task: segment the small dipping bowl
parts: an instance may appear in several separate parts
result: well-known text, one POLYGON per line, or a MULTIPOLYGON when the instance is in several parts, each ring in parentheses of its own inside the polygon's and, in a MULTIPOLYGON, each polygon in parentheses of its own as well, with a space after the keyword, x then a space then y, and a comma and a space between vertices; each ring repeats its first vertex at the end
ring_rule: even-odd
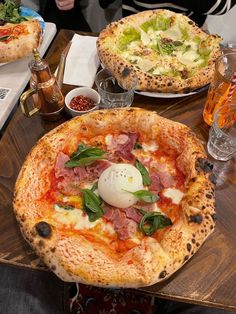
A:
POLYGON ((93 111, 97 109, 100 102, 100 96, 97 92, 97 91, 91 88, 87 87, 80 87, 76 88, 67 93, 67 94, 65 97, 65 105, 66 110, 70 115, 74 117, 80 115, 93 111), (71 108, 70 105, 73 98, 78 96, 81 96, 86 97, 90 99, 94 102, 94 106, 91 109, 87 110, 76 110, 71 108))

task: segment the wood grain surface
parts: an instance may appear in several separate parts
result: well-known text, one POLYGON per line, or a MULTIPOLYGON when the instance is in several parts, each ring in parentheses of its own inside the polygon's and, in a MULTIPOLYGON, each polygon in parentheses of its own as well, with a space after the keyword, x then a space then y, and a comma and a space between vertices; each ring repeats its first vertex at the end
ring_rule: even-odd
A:
MULTIPOLYGON (((236 169, 235 158, 227 162, 215 162, 215 173, 217 177, 216 194, 217 222, 215 231, 188 263, 170 278, 162 283, 140 289, 143 292, 164 298, 211 306, 220 307, 231 310, 236 310, 236 252, 235 248, 236 238, 236 169)), ((29 268, 46 270, 46 268, 37 257, 23 238, 16 223, 12 208, 14 185, 23 161, 30 150, 44 134, 69 118, 65 113, 61 120, 56 122, 47 122, 41 119, 39 115, 29 118, 24 117, 19 108, 13 116, 5 130, 0 141, 0 242, 0 262, 7 263, 29 268)), ((205 145, 208 137, 209 128, 202 119, 202 112, 206 95, 206 91, 197 95, 172 99, 160 99, 135 95, 133 106, 141 107, 156 111, 164 117, 186 124, 195 132, 205 145)), ((53 43, 47 55, 47 59, 53 72, 58 65, 61 53, 73 35, 73 31, 62 30, 53 43)), ((73 86, 62 86, 64 95, 73 86)))

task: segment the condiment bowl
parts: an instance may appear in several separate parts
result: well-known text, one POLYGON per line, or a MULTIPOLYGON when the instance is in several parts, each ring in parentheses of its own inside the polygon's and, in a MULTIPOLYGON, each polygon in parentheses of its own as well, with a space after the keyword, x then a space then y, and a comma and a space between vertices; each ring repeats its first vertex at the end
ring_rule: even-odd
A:
MULTIPOLYGON (((74 117, 75 116, 81 115, 95 110, 98 109, 98 106, 100 102, 100 96, 97 92, 97 91, 91 88, 87 87, 80 87, 73 89, 65 95, 65 106, 66 110, 70 115, 74 117), (82 96, 88 98, 94 102, 93 106, 91 106, 91 109, 85 110, 81 109, 81 110, 74 109, 70 107, 72 100, 75 96, 76 98, 78 96, 82 96)), ((83 98, 82 102, 83 104, 83 100, 84 100, 83 98)), ((86 98, 85 101, 86 103, 86 98)))

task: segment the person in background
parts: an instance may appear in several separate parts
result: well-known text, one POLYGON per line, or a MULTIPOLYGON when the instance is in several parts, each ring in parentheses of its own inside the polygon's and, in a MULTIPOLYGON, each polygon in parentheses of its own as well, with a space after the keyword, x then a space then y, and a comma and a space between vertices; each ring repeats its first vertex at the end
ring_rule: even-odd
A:
MULTIPOLYGON (((163 9, 167 9, 173 11, 177 13, 181 13, 187 16, 197 24, 201 27, 204 23, 206 19, 207 15, 220 15, 224 14, 232 8, 236 4, 236 0, 208 0, 203 2, 198 0, 177 0, 173 2, 168 2, 152 0, 146 1, 124 0, 122 2, 122 14, 124 17, 133 14, 146 10, 163 9)), ((107 7, 116 0, 99 0, 100 5, 103 9, 107 8, 107 7)))
POLYGON ((58 30, 62 28, 67 29, 83 31, 91 31, 89 26, 82 13, 80 4, 80 0, 39 0, 39 14, 43 17, 46 22, 52 22, 56 24, 58 30))

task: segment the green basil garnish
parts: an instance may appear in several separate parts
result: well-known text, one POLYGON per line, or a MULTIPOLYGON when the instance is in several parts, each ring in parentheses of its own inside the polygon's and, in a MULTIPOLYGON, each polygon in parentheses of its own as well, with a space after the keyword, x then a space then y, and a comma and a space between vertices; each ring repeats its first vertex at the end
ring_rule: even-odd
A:
POLYGON ((145 235, 150 236, 157 230, 172 225, 172 224, 171 220, 167 217, 158 212, 145 212, 144 210, 140 210, 141 213, 144 214, 139 224, 139 228, 145 235))
POLYGON ((136 144, 135 142, 134 149, 142 149, 142 145, 141 144, 137 142, 136 144))
POLYGON ((11 36, 9 35, 3 35, 5 36, 0 37, 0 41, 3 41, 9 38, 11 36))
POLYGON ((135 166, 140 172, 142 176, 143 181, 143 185, 146 186, 151 184, 151 182, 152 182, 148 172, 144 165, 138 160, 136 160, 135 165, 135 166))
POLYGON ((105 153, 102 149, 95 147, 90 147, 82 143, 82 144, 79 145, 77 150, 71 154, 70 159, 70 160, 65 163, 65 167, 69 167, 69 168, 73 167, 77 167, 89 165, 93 163, 95 161, 100 159, 104 159, 104 155, 105 153))
POLYGON ((88 189, 83 189, 81 190, 82 194, 83 206, 83 210, 87 213, 90 222, 96 221, 98 219, 103 216, 104 212, 103 208, 99 205, 101 205, 101 200, 99 196, 98 196, 92 191, 88 189))
POLYGON ((96 181, 91 188, 92 193, 93 192, 98 189, 98 181, 96 181))
POLYGON ((85 166, 92 164, 93 162, 100 159, 104 159, 104 157, 92 156, 94 157, 89 157, 80 159, 78 160, 74 160, 72 159, 68 161, 65 163, 65 167, 69 167, 69 168, 85 166))
POLYGON ((128 192, 135 196, 136 197, 140 200, 141 200, 148 203, 153 203, 159 200, 159 196, 155 195, 153 192, 145 190, 140 190, 135 192, 126 191, 128 192))
POLYGON ((76 208, 70 205, 60 204, 54 204, 54 208, 56 211, 57 208, 67 210, 73 210, 76 208))

